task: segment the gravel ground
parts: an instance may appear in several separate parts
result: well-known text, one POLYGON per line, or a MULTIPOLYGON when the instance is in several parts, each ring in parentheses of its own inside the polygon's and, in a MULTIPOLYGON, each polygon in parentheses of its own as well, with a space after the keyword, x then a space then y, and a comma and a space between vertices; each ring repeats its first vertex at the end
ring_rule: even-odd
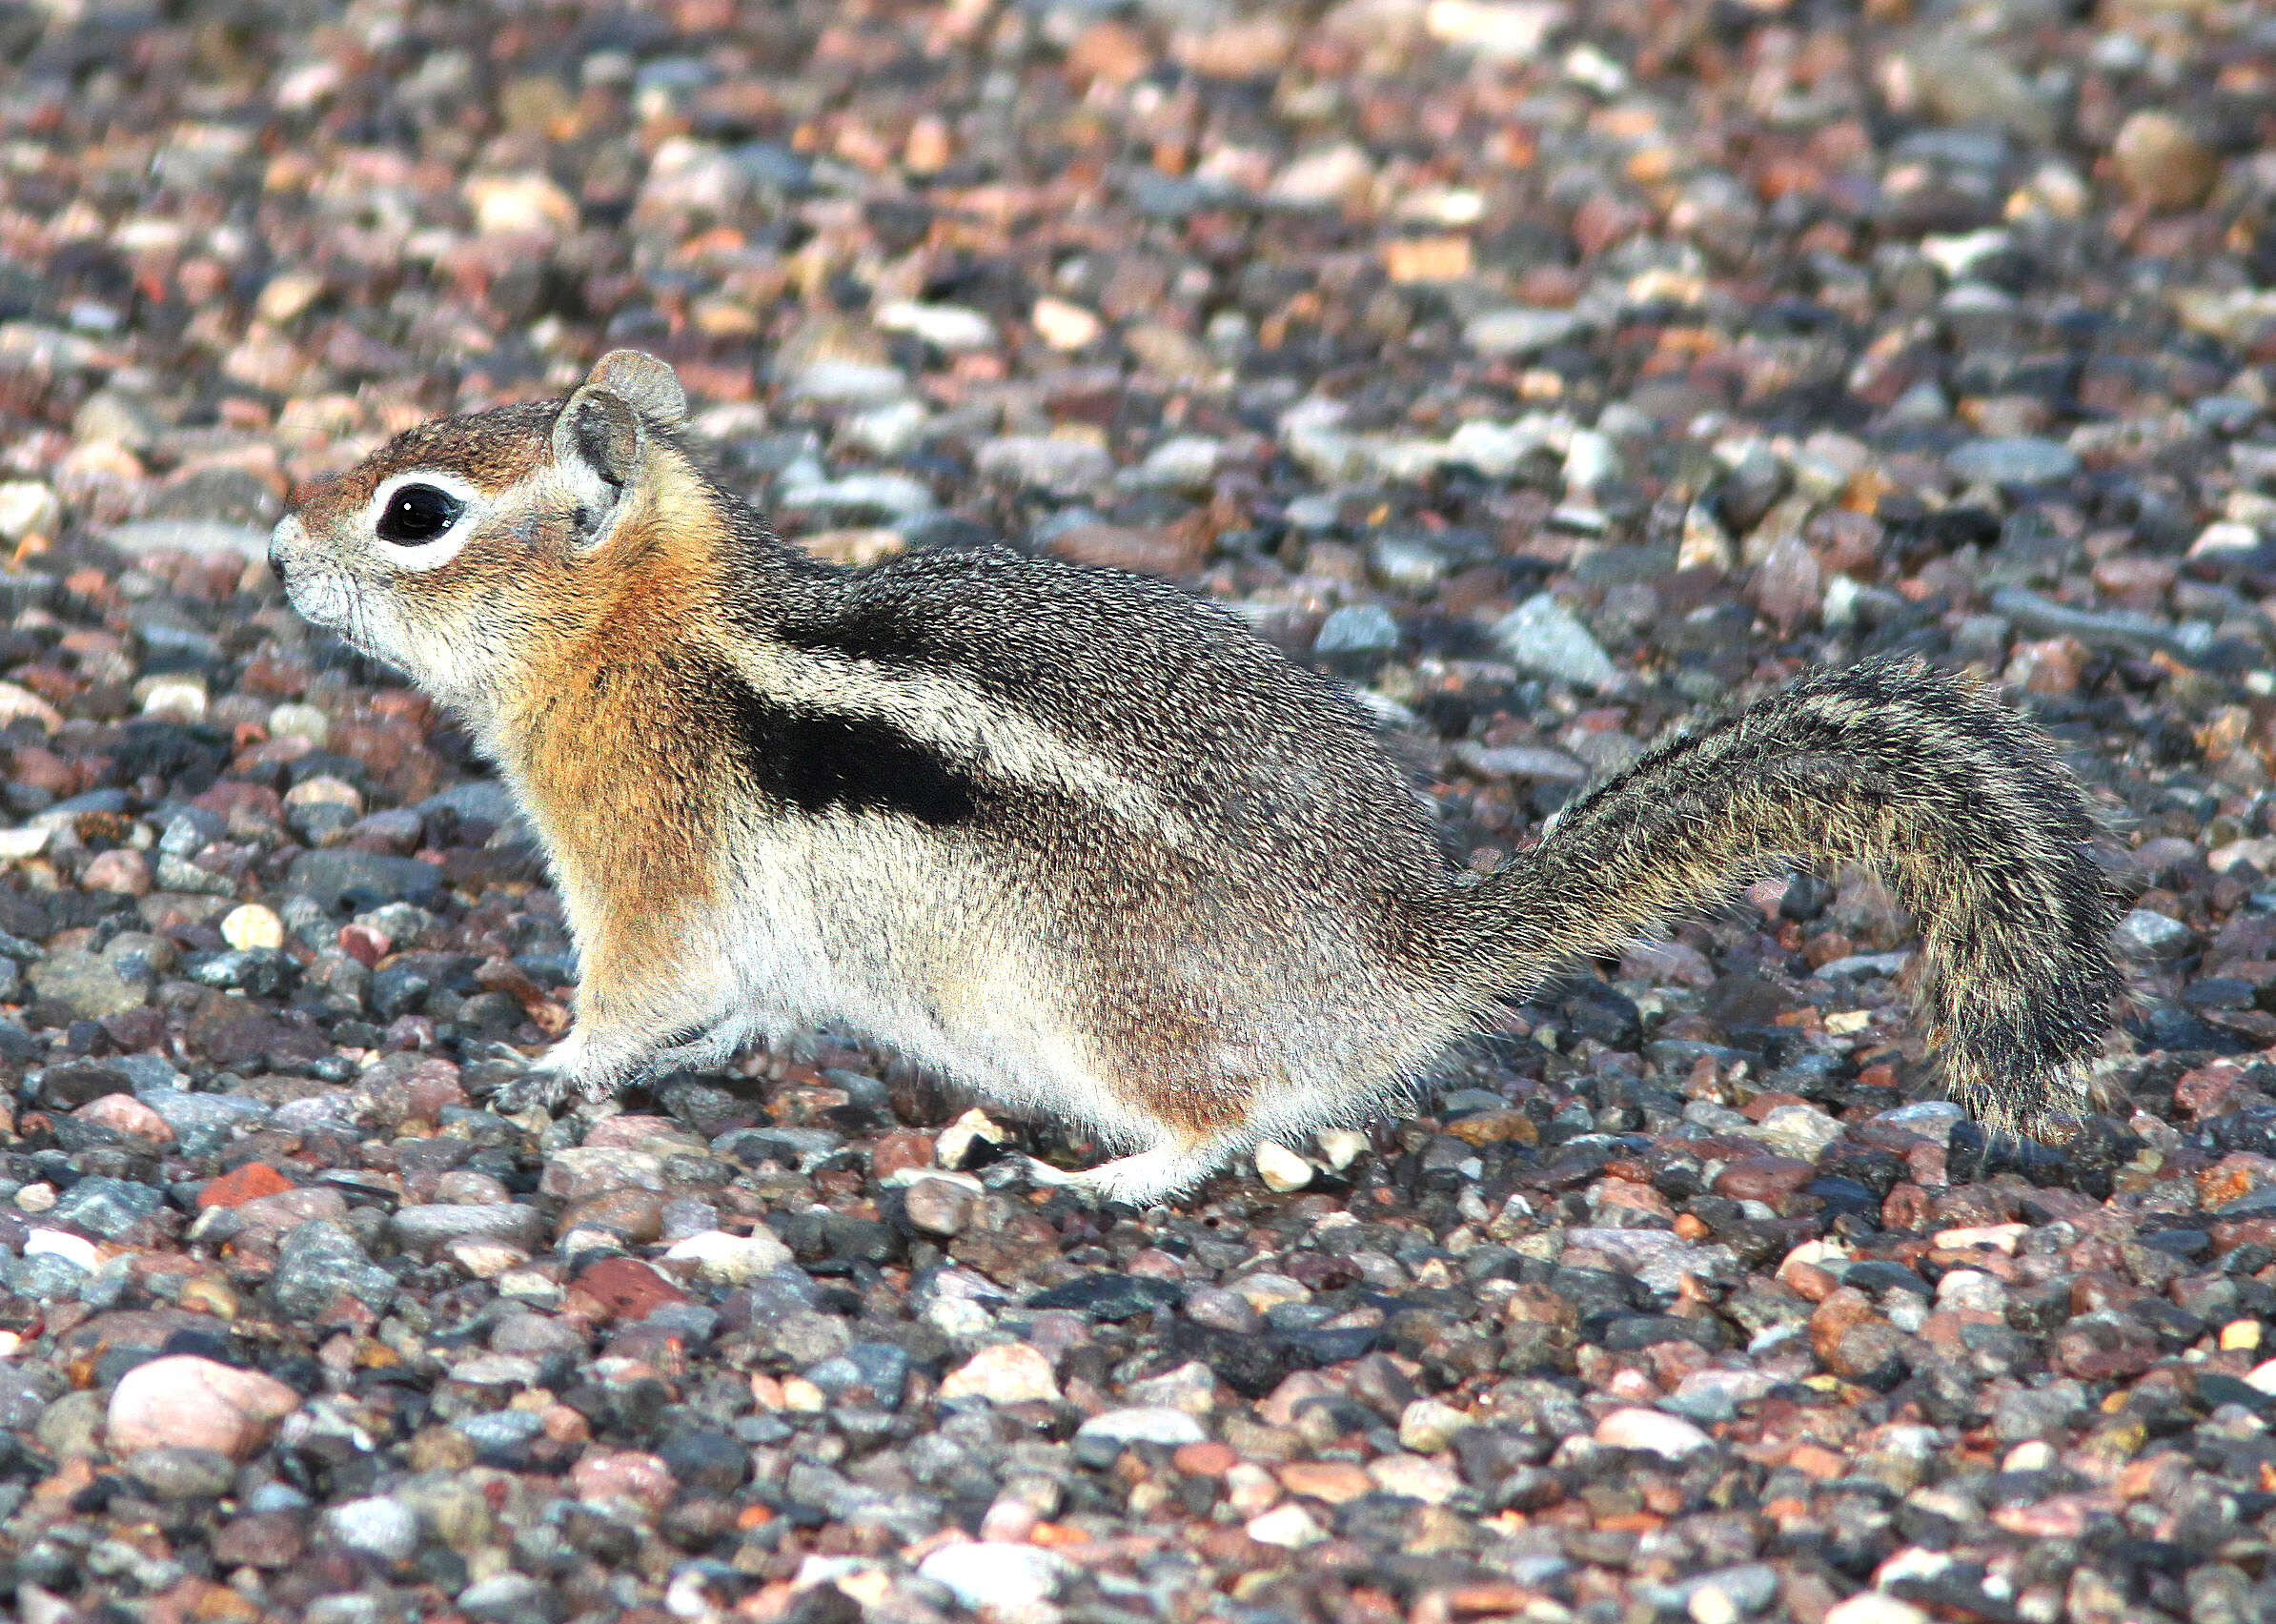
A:
POLYGON ((1346 1624, 2248 1620, 2276 1614, 2276 24, 2250 4, 1351 0, 1331 7, 1189 0, 528 7, 0 3, 0 1575, 25 1622, 1059 1618, 1346 1624), (436 412, 564 390, 612 343, 671 356, 725 475, 815 553, 845 561, 993 538, 1176 578, 1352 681, 1430 789, 1456 861, 1493 864, 1575 789, 1668 727, 1818 663, 1899 647, 1995 677, 2059 735, 2108 809, 2129 993, 2086 1128, 2067 1147, 1992 1143, 1934 1098, 1903 1005, 1904 925, 1866 876, 1794 877, 1512 1010, 1419 1113, 1273 1149, 1167 1210, 1098 1209, 1022 1170, 1094 1153, 830 1038, 635 1094, 599 1121, 493 1113, 494 1046, 559 1035, 574 977, 559 904, 498 788, 425 701, 296 623, 258 558, 285 491, 436 412))

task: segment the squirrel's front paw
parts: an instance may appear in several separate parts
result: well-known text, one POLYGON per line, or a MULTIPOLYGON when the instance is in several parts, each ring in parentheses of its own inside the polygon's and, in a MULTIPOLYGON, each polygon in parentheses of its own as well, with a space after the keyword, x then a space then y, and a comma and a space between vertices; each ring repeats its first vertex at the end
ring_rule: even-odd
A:
POLYGON ((605 1100, 616 1092, 617 1070, 608 1066, 580 1031, 575 1031, 538 1060, 528 1063, 523 1075, 498 1086, 492 1095, 491 1108, 504 1115, 537 1106, 551 1111, 567 1103, 605 1100))

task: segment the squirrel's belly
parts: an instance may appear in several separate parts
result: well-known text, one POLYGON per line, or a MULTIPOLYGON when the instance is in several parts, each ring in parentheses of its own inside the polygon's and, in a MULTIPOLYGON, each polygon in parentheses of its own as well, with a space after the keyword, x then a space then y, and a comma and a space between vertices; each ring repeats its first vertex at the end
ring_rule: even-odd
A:
POLYGON ((937 849, 857 827, 781 845, 755 860, 746 852, 717 949, 752 1026, 779 1030, 835 1025, 858 1031, 945 1073, 998 1094, 1041 1082, 1047 1088, 1099 1066, 1077 1030, 1068 981, 1086 973, 1062 944, 1044 943, 985 871, 941 863, 937 849))

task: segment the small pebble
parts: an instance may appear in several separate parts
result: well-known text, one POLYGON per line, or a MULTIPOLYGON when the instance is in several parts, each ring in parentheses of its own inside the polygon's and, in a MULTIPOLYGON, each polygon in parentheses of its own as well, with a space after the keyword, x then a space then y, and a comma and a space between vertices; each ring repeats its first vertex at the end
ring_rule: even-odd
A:
POLYGON ((737 1286, 790 1263, 792 1252, 769 1231, 762 1228, 742 1235, 710 1230, 686 1237, 673 1244, 664 1254, 667 1260, 692 1263, 698 1277, 716 1285, 737 1286))
POLYGON ((976 1613, 1011 1617, 1026 1616, 1052 1598, 1068 1571, 1066 1558, 1035 1545, 986 1541, 943 1546, 918 1563, 918 1573, 948 1591, 962 1606, 976 1613))
POLYGON ((1613 1411, 1598 1423, 1595 1431, 1595 1442, 1611 1448, 1646 1451, 1675 1460, 1712 1447, 1712 1440, 1695 1425, 1659 1411, 1632 1407, 1613 1411))
POLYGON ((258 903, 245 903, 232 910, 222 919, 219 928, 224 940, 235 950, 279 949, 284 944, 284 928, 281 921, 274 911, 258 903))
POLYGON ((985 1348, 942 1379, 941 1392, 943 1399, 980 1398, 999 1406, 1027 1402, 1058 1400, 1060 1393, 1050 1360, 1034 1346, 1014 1342, 985 1348))
POLYGON ((1265 1141, 1256 1147, 1253 1157, 1258 1175, 1267 1188, 1277 1192, 1287 1192, 1301 1188, 1311 1183, 1315 1170, 1305 1159, 1274 1142, 1265 1141))

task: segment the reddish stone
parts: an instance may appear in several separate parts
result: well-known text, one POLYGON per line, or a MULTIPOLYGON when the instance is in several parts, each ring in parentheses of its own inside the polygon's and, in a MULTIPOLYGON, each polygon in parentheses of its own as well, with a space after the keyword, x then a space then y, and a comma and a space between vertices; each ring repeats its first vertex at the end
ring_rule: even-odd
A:
POLYGON ((592 1298, 616 1319, 640 1320, 665 1304, 689 1301, 688 1296, 650 1265, 628 1256, 602 1259, 580 1273, 573 1283, 574 1289, 592 1298))
POLYGON ((295 698, 304 693, 313 673, 313 666, 306 657, 265 643, 247 660, 239 679, 239 687, 250 692, 295 698))
POLYGON ((2233 1152, 2196 1174, 2200 1205, 2209 1209, 2219 1208, 2276 1180, 2276 1162, 2266 1157, 2246 1152, 2233 1152))
POLYGON ((2245 1068, 2230 1061, 2218 1061, 2185 1073, 2174 1086, 2174 1102, 2195 1121, 2229 1113, 2239 1105, 2256 1096, 2256 1091, 2243 1081, 2245 1068))
POLYGON ((172 1129, 153 1109, 130 1094, 116 1093, 99 1098, 81 1106, 73 1114, 80 1120, 95 1123, 127 1136, 137 1138, 158 1145, 172 1144, 175 1137, 172 1129))
POLYGON ((1904 1153, 1912 1183, 1923 1190, 1949 1185, 1947 1147, 1923 1141, 1904 1153))
POLYGON ((1810 1477, 1822 1481, 1844 1475, 1848 1470, 1846 1458, 1837 1451, 1816 1443, 1803 1443, 1796 1447, 1788 1458, 1787 1465, 1810 1477))
POLYGON ((1676 1212, 1667 1198, 1649 1186, 1619 1178, 1600 1179, 1591 1189, 1590 1195, 1600 1208, 1644 1212, 1673 1221, 1676 1212))
POLYGON ((881 1138, 872 1151, 871 1169, 873 1177, 881 1181, 903 1169, 929 1167, 934 1161, 934 1138, 930 1135, 917 1130, 900 1130, 881 1138))
POLYGON ((1832 1272, 1817 1265, 1798 1261, 1790 1261, 1781 1265, 1777 1277, 1798 1295, 1814 1303, 1825 1303, 1839 1289, 1839 1280, 1832 1272))
POLYGON ((223 1526, 214 1535, 211 1549, 213 1560, 226 1567, 285 1568, 299 1560, 307 1545, 301 1515, 292 1512, 269 1512, 241 1515, 223 1526))
POLYGON ((2145 1326, 2107 1311, 2075 1317, 2055 1334, 2050 1348, 2049 1364, 2063 1372, 2090 1382, 2139 1375, 2158 1359, 2156 1339, 2145 1326))
POLYGON ((10 751, 10 777, 18 782, 45 790, 60 799, 77 794, 86 785, 77 765, 41 746, 19 744, 10 751))
POLYGON ((2276 1247, 2276 1219, 2261 1218, 2246 1218, 2214 1222, 2210 1230, 2215 1253, 2224 1255, 2240 1246, 2250 1244, 2276 1247))
POLYGON ((1864 1293, 1850 1288, 1839 1288, 1828 1295, 1812 1315, 1810 1332, 1814 1350, 1826 1369, 1837 1376, 1882 1388, 1901 1374, 1902 1334, 1881 1318, 1864 1293))
POLYGON ((276 791, 265 785, 241 781, 222 780, 193 799, 192 805, 226 817, 242 808, 268 822, 281 823, 286 816, 283 801, 276 791))
POLYGON ((685 1131, 673 1119, 657 1115, 626 1112, 603 1119, 589 1129, 583 1142, 585 1148, 607 1147, 636 1149, 652 1138, 680 1136, 685 1131))
POLYGON ((2074 1315, 2124 1308, 2149 1293, 2115 1271, 2103 1269, 2086 1269, 2075 1273, 2070 1283, 2070 1307, 2074 1315))
POLYGON ((1714 1186, 1714 1192, 1733 1200, 1757 1200, 1774 1208, 1818 1174, 1814 1165, 1791 1157, 1764 1155, 1744 1158, 1730 1164, 1718 1175, 1714 1186))
POLYGON ((117 1013, 101 1019, 100 1025, 114 1045, 122 1052, 136 1053, 161 1046, 167 1035, 166 1013, 160 1008, 146 1006, 117 1013))
POLYGON ((579 1229, 601 1229, 620 1236, 631 1245, 647 1245, 661 1238, 663 1197, 656 1192, 637 1189, 607 1190, 565 1208, 557 1223, 557 1239, 579 1229))
POLYGON ((1209 555, 1209 538, 1194 529, 1175 526, 1147 532, 1102 523, 1079 524, 1060 534, 1050 544, 1050 552, 1063 559, 1094 567, 1119 569, 1174 579, 1197 571, 1209 555))
POLYGON ((231 1172, 209 1182, 201 1190, 197 1198, 198 1208, 229 1207, 234 1208, 252 1200, 282 1193, 295 1188, 291 1182, 274 1168, 257 1162, 248 1162, 231 1172))
POLYGON ((1283 1486, 1290 1493, 1320 1500, 1332 1505, 1339 1505, 1373 1492, 1375 1485, 1363 1469, 1349 1461, 1294 1461, 1281 1467, 1278 1473, 1283 1486))
POLYGON ((337 943, 342 951, 368 968, 375 968, 393 947, 391 940, 375 928, 360 924, 342 926, 337 935, 337 943))
POLYGON ((1181 1473, 1191 1476, 1222 1477, 1240 1458, 1229 1445, 1212 1440, 1179 1446, 1173 1454, 1171 1465, 1181 1473))
POLYGON ((1826 1358, 1844 1333, 1853 1328, 1878 1318, 1871 1299, 1862 1291, 1853 1288, 1838 1287, 1825 1296, 1812 1314, 1810 1328, 1812 1343, 1821 1360, 1826 1358))
MULTIPOLYGON (((1910 1182, 1900 1182, 1892 1188, 1882 1207, 1882 1222, 1884 1228, 1892 1230, 1917 1230, 1924 1228, 1929 1218, 1930 1199, 1920 1185, 1910 1182)), ((1935 1147, 1941 1161, 1942 1149, 1935 1147)))

